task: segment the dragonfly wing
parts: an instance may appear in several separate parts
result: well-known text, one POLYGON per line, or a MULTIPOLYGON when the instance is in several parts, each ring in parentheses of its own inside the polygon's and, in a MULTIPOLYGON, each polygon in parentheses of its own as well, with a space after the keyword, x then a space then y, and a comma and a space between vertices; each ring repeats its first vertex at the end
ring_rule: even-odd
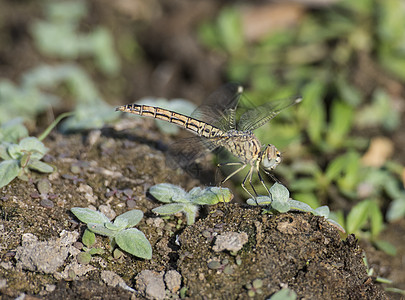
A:
POLYGON ((236 124, 235 113, 238 102, 243 90, 242 86, 236 83, 227 83, 214 92, 205 100, 203 104, 194 111, 191 116, 201 121, 203 121, 209 124, 217 127, 224 131, 227 131, 231 129, 236 129, 236 124))
POLYGON ((302 97, 295 97, 266 103, 255 108, 249 110, 243 113, 240 118, 236 129, 243 131, 250 130, 254 130, 260 127, 269 121, 276 116, 283 110, 302 101, 302 97))
POLYGON ((187 170, 189 166, 193 164, 197 159, 202 157, 207 154, 207 152, 211 151, 218 147, 211 142, 207 139, 199 137, 188 137, 190 138, 181 139, 173 143, 169 146, 168 153, 168 163, 170 167, 174 167, 178 166, 186 170, 187 170))

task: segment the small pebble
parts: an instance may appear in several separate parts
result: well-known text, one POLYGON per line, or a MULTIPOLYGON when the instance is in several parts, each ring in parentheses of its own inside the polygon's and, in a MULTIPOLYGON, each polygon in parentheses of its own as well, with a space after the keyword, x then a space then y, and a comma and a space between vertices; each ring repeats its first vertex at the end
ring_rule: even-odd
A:
POLYGON ((136 204, 136 202, 134 200, 130 199, 129 201, 128 199, 126 203, 128 208, 131 209, 135 208, 136 204))
POLYGON ((43 199, 40 201, 40 205, 46 208, 52 208, 54 207, 54 203, 51 200, 47 199, 43 199))

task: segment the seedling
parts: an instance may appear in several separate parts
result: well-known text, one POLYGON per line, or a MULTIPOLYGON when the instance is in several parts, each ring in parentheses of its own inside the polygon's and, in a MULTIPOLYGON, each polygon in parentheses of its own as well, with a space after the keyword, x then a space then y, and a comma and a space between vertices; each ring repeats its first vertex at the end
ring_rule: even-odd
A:
POLYGON ((109 237, 112 245, 116 244, 123 250, 135 256, 146 259, 151 259, 152 255, 152 248, 149 242, 143 233, 139 230, 135 228, 131 228, 139 223, 139 222, 143 217, 143 212, 139 210, 131 210, 115 218, 114 222, 111 222, 105 215, 100 212, 85 208, 74 207, 71 210, 74 215, 81 221, 87 224, 87 229, 94 233, 109 237))
POLYGON ((149 191, 152 196, 161 202, 168 203, 153 209, 152 211, 157 214, 164 215, 171 215, 180 212, 185 212, 187 220, 187 225, 192 225, 195 221, 196 215, 200 205, 213 205, 219 202, 228 202, 232 200, 233 196, 229 189, 217 187, 208 187, 204 189, 197 187, 193 188, 189 193, 185 192, 181 187, 167 183, 163 183, 151 187, 149 191))
POLYGON ((286 288, 282 288, 282 289, 272 295, 268 300, 293 300, 297 299, 297 294, 292 289, 286 288))
POLYGON ((263 209, 263 213, 272 213, 277 212, 284 213, 292 210, 296 210, 300 211, 309 212, 317 216, 322 216, 326 218, 329 223, 338 228, 341 232, 345 232, 342 226, 335 221, 328 218, 331 210, 326 206, 322 206, 314 209, 307 204, 299 201, 295 200, 289 198, 289 192, 287 188, 281 184, 275 183, 270 189, 271 198, 268 196, 260 196, 255 199, 248 199, 247 204, 254 206, 266 206, 268 207, 263 209))
POLYGON ((14 178, 18 177, 23 180, 27 180, 29 177, 31 169, 37 171, 44 173, 50 173, 54 171, 54 167, 44 162, 40 161, 48 151, 42 141, 63 117, 70 116, 70 113, 66 113, 61 115, 38 137, 29 137, 27 131, 22 129, 22 125, 14 122, 13 126, 17 129, 18 133, 13 134, 9 124, 3 125, 0 129, 0 136, 5 137, 4 141, 0 142, 0 158, 4 160, 0 164, 0 188, 11 182, 14 178), (16 141, 20 138, 22 139, 18 142, 16 141))
POLYGON ((95 243, 95 234, 89 230, 87 228, 84 233, 82 238, 82 242, 84 246, 83 248, 83 252, 81 252, 77 255, 77 259, 80 264, 88 264, 90 261, 92 256, 98 254, 103 254, 104 250, 101 248, 92 248, 92 247, 95 243))

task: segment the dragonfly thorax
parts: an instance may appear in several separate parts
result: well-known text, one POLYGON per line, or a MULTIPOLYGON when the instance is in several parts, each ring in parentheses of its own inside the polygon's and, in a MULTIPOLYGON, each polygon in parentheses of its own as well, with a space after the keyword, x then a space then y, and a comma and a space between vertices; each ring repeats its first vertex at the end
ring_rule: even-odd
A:
POLYGON ((282 159, 280 151, 273 145, 271 144, 267 144, 261 154, 261 164, 263 168, 267 171, 269 171, 273 170, 280 164, 282 159))
POLYGON ((221 136, 216 138, 216 143, 220 146, 224 147, 235 156, 240 159, 244 163, 252 165, 260 158, 261 148, 261 143, 253 133, 252 131, 245 131, 229 130, 221 135, 221 136))

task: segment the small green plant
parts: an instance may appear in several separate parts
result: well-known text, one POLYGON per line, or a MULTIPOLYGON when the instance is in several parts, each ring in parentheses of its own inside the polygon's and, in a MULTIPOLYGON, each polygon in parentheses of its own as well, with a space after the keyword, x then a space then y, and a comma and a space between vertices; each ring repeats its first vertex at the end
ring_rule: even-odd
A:
POLYGON ((293 300, 297 299, 297 294, 292 289, 286 288, 282 288, 282 289, 272 295, 268 300, 293 300))
POLYGON ((262 288, 263 286, 263 281, 260 279, 256 279, 251 283, 246 284, 246 288, 248 289, 248 296, 252 298, 256 296, 256 295, 260 295, 263 294, 262 288))
POLYGON ((90 261, 93 255, 102 254, 104 253, 104 249, 100 248, 92 248, 92 247, 95 243, 95 234, 89 230, 87 229, 86 229, 82 237, 82 242, 84 246, 82 250, 84 251, 82 252, 81 252, 77 255, 77 259, 80 264, 88 264, 90 261))
POLYGON ((146 259, 151 259, 152 255, 152 248, 149 242, 143 233, 139 230, 135 228, 131 228, 139 223, 139 222, 143 217, 143 212, 139 210, 131 210, 115 218, 114 222, 111 222, 105 215, 100 212, 85 208, 74 207, 71 210, 74 215, 81 221, 87 224, 87 229, 94 233, 109 237, 111 242, 112 246, 116 245, 123 250, 135 256, 146 259))
POLYGON ((305 212, 309 212, 317 216, 322 216, 326 218, 328 222, 337 227, 340 231, 345 232, 342 226, 335 221, 328 218, 331 210, 326 206, 322 206, 314 209, 307 204, 296 200, 290 199, 289 196, 290 194, 287 188, 281 184, 275 183, 270 189, 271 197, 267 196, 259 196, 255 199, 248 199, 247 204, 254 206, 267 206, 267 208, 263 209, 263 213, 271 213, 278 212, 283 213, 287 212, 291 210, 296 210, 305 212))
POLYGON ((200 205, 213 205, 219 202, 228 202, 232 200, 233 196, 229 189, 218 187, 208 187, 204 189, 197 187, 193 188, 189 193, 185 192, 181 187, 166 183, 161 183, 150 188, 149 193, 160 202, 167 203, 152 210, 154 213, 162 215, 171 215, 180 212, 184 212, 186 215, 188 225, 192 225, 195 221, 196 215, 200 205))
POLYGON ((42 141, 57 124, 63 118, 70 115, 70 113, 66 113, 61 115, 38 137, 29 137, 27 129, 22 124, 22 119, 14 120, 7 122, 0 127, 0 158, 3 160, 0 164, 0 188, 11 182, 14 178, 18 177, 23 180, 28 180, 31 170, 38 171, 44 173, 50 173, 54 171, 54 167, 44 162, 40 161, 48 151, 42 141))
POLYGON ((114 75, 118 73, 120 69, 120 61, 116 54, 111 33, 106 28, 98 27, 93 31, 85 33, 79 31, 81 19, 88 15, 88 10, 85 2, 81 1, 59 1, 61 2, 48 3, 45 8, 45 12, 46 20, 36 21, 32 27, 32 34, 37 47, 42 53, 48 56, 69 59, 76 59, 81 56, 94 57, 96 66, 102 71, 108 75, 114 75))

